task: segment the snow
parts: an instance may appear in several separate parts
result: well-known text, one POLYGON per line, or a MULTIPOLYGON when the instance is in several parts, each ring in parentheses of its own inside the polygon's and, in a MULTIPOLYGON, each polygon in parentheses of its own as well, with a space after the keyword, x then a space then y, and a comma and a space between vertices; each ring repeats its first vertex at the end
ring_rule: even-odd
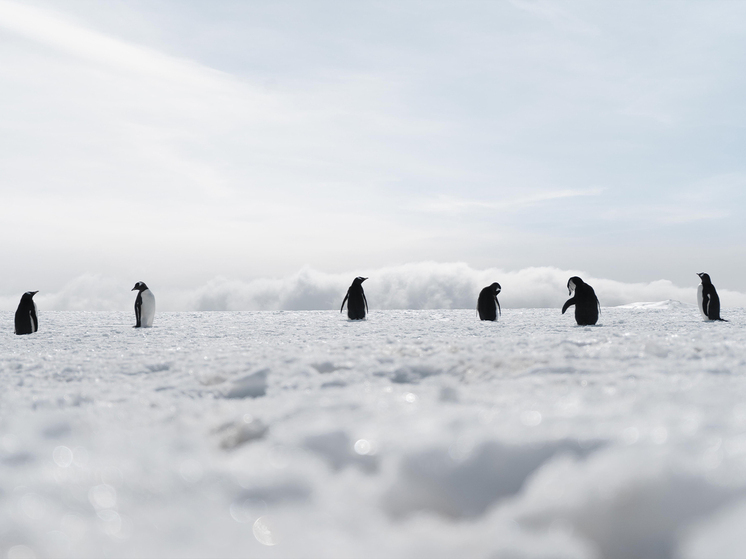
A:
MULTIPOLYGON (((737 557, 746 544, 746 390, 746 310, 723 309, 728 323, 704 323, 694 306, 669 301, 603 309, 598 327, 578 327, 557 309, 505 309, 499 323, 478 322, 473 310, 375 311, 364 322, 351 322, 335 311, 157 313, 153 329, 133 329, 133 312, 41 312, 39 333, 16 337, 9 328, 0 337, 0 557, 455 557, 680 558, 737 557)), ((2 312, 2 323, 12 325, 12 312, 2 312)))

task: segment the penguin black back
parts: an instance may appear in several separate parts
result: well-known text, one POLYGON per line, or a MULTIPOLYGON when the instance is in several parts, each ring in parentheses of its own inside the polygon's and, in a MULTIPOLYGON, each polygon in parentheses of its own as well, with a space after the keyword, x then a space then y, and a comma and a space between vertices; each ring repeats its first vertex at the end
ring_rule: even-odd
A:
POLYGON ((567 284, 569 295, 575 295, 566 301, 562 309, 562 315, 570 306, 575 305, 575 317, 578 325, 595 325, 598 320, 600 304, 592 287, 584 282, 581 278, 574 276, 569 279, 567 284))
POLYGON ((152 327, 155 310, 155 300, 154 296, 146 284, 140 281, 135 284, 132 291, 138 291, 134 306, 136 318, 136 323, 135 328, 148 327, 152 327))
POLYGON ((15 333, 19 335, 34 333, 38 330, 38 322, 35 302, 33 300, 33 296, 39 291, 30 291, 23 294, 17 310, 15 314, 15 333))
POLYGON ((704 318, 711 321, 726 321, 720 317, 720 304, 719 297, 710 277, 707 273, 697 273, 701 280, 701 284, 698 288, 698 307, 704 318))
POLYGON ((368 278, 360 277, 356 277, 353 281, 346 294, 340 309, 341 314, 346 301, 347 303, 348 317, 352 320, 360 320, 365 318, 368 307, 362 284, 368 278))
POLYGON ((501 291, 501 286, 496 282, 482 289, 478 297, 477 308, 480 320, 496 321, 499 313, 501 316, 501 310, 497 296, 501 291))

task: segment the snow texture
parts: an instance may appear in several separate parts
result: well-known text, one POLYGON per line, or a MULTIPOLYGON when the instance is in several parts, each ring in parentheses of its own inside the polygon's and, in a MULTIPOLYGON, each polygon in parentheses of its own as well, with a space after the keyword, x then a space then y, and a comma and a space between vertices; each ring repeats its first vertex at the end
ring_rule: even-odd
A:
MULTIPOLYGON (((668 301, 603 309, 598 327, 578 327, 557 309, 506 309, 499 323, 478 322, 474 310, 372 311, 366 321, 349 321, 335 311, 159 313, 153 329, 132 329, 132 312, 40 312, 40 332, 27 336, 0 333, 0 557, 58 557, 599 558, 618 559, 630 557, 698 559, 741 556, 746 544, 746 330, 746 310, 724 310, 728 323, 704 323, 694 306, 668 301)), ((12 325, 12 313, 3 312, 0 320, 12 325)))

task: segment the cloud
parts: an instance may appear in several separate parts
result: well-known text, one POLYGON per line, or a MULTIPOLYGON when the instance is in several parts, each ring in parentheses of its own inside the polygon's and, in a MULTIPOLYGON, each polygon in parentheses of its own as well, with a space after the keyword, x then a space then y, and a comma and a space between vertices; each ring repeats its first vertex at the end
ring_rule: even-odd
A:
MULTIPOLYGON (((498 280, 502 287, 500 301, 503 308, 559 308, 568 297, 566 282, 570 276, 579 275, 593 286, 603 306, 615 306, 641 302, 675 300, 693 304, 696 300, 696 286, 680 287, 665 279, 646 283, 627 283, 591 276, 580 270, 563 270, 552 267, 535 267, 514 271, 505 271, 495 268, 479 270, 464 263, 421 262, 383 268, 332 274, 306 267, 291 275, 280 278, 260 278, 248 281, 218 277, 195 289, 170 289, 165 286, 151 285, 161 311, 334 310, 339 308, 347 288, 355 276, 361 274, 370 278, 364 285, 371 310, 398 309, 445 309, 474 308, 478 292, 486 285, 498 280)), ((37 297, 39 308, 45 310, 129 310, 134 300, 130 286, 103 276, 86 275, 73 280, 56 293, 40 293, 37 297)), ((746 294, 722 289, 720 295, 724 307, 746 307, 746 294)), ((0 306, 8 311, 14 309, 20 296, 0 298, 0 306)))
POLYGON ((461 198, 456 196, 440 195, 421 204, 423 210, 429 212, 443 212, 448 213, 468 211, 473 209, 506 210, 533 206, 541 203, 555 200, 585 196, 598 196, 604 191, 600 188, 576 190, 542 191, 528 196, 517 197, 501 201, 476 200, 461 198))
POLYGON ((113 68, 149 75, 153 77, 171 79, 202 86, 209 70, 187 61, 181 60, 141 47, 124 42, 81 26, 54 12, 7 1, 0 1, 0 26, 10 31, 81 58, 113 68))
MULTIPOLYGON (((644 273, 688 283, 692 258, 713 271, 721 261, 723 285, 740 285, 744 267, 736 241, 743 234, 741 151, 728 127, 738 130, 743 42, 733 26, 745 8, 731 2, 675 10, 664 5, 588 10, 583 6, 548 2, 480 3, 467 11, 455 5, 423 10, 417 1, 386 9, 374 3, 317 6, 311 3, 228 2, 218 11, 198 2, 117 3, 0 1, 0 30, 6 48, 0 50, 0 119, 2 123, 0 236, 14 241, 0 246, 0 260, 17 263, 4 288, 13 293, 29 288, 53 290, 86 271, 153 282, 170 308, 270 308, 333 305, 350 279, 323 276, 336 287, 314 284, 321 276, 242 282, 231 278, 287 276, 307 263, 315 270, 381 266, 415 260, 454 260, 484 267, 496 262, 511 270, 538 263, 587 268, 601 276, 628 279, 644 273), (670 111, 674 124, 666 126, 621 114, 629 105, 641 112, 670 111), (175 295, 174 285, 203 287, 175 295)), ((380 298, 402 306, 471 305, 473 281, 458 291, 399 290, 404 279, 391 280, 392 290, 380 298)))
MULTIPOLYGON (((125 284, 112 278, 91 274, 84 274, 67 283, 59 291, 52 293, 39 292, 34 298, 40 310, 71 311, 103 311, 122 310, 133 306, 135 296, 129 292, 133 285, 125 284)), ((7 310, 15 310, 23 293, 19 293, 15 296, 7 295, 0 298, 0 309, 7 310)))

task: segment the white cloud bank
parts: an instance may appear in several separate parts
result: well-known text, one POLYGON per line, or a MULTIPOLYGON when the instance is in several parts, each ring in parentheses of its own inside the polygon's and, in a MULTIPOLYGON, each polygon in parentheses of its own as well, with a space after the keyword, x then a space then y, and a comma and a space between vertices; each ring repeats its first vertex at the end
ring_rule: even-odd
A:
MULTIPOLYGON (((680 287, 667 280, 659 280, 648 283, 628 283, 593 277, 579 270, 563 270, 551 267, 535 267, 514 271, 504 271, 496 268, 477 270, 464 263, 421 262, 390 267, 337 274, 324 273, 307 267, 290 276, 277 279, 262 278, 248 281, 228 279, 219 277, 196 289, 170 289, 166 286, 152 285, 160 311, 292 310, 338 309, 348 286, 357 274, 370 277, 364 285, 371 310, 382 309, 433 309, 474 308, 477 296, 482 287, 498 280, 502 287, 500 302, 504 308, 560 307, 567 298, 566 282, 570 276, 579 275, 593 286, 603 306, 615 306, 644 301, 676 300, 693 304, 696 300, 696 275, 690 287, 680 287)), ((42 310, 125 310, 131 308, 135 297, 130 291, 135 281, 126 284, 116 279, 86 274, 70 282, 56 293, 39 293, 35 299, 42 310)), ((746 294, 733 291, 719 290, 723 307, 746 307, 746 294)), ((0 298, 0 307, 12 311, 20 298, 20 294, 0 298)))

